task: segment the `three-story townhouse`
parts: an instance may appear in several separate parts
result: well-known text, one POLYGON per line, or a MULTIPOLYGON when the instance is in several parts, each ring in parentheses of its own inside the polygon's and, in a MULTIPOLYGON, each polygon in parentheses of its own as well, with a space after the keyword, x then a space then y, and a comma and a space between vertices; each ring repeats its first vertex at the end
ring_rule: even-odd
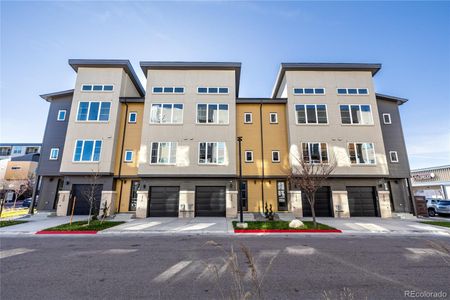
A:
MULTIPOLYGON (((336 167, 327 184, 317 196, 316 203, 318 216, 390 216, 391 210, 388 191, 384 178, 389 174, 378 112, 372 76, 376 74, 382 66, 378 64, 338 64, 316 63, 283 63, 280 69, 273 92, 273 97, 287 97, 288 138, 291 164, 298 164, 298 159, 308 158, 311 163, 315 161, 336 162, 336 167)), ((297 191, 293 188, 290 194, 292 199, 300 199, 301 191, 297 191)), ((304 196, 301 207, 308 208, 304 196)))
POLYGON ((121 97, 143 97, 145 92, 129 61, 125 60, 98 60, 70 59, 69 64, 77 73, 72 103, 70 111, 72 112, 68 117, 68 124, 60 168, 60 172, 64 179, 63 187, 59 194, 57 209, 57 215, 66 215, 71 207, 72 201, 76 198, 74 209, 74 214, 87 214, 89 210, 89 203, 93 197, 97 211, 102 206, 108 208, 108 213, 112 213, 116 209, 114 171, 116 155, 116 146, 118 138, 120 122, 121 97))
POLYGON ((234 216, 236 212, 236 125, 234 121, 236 116, 235 102, 239 91, 240 63, 166 62, 141 62, 141 67, 147 78, 147 93, 145 99, 139 166, 138 175, 142 178, 138 196, 136 217, 167 216, 179 217, 188 216, 234 216))

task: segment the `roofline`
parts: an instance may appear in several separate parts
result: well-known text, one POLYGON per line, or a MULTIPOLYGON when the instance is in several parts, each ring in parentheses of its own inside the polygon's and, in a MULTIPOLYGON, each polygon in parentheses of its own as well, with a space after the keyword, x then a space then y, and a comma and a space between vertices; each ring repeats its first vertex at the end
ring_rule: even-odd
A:
POLYGON ((120 97, 119 100, 122 103, 143 103, 145 102, 145 98, 143 97, 120 97))
POLYGON ((278 92, 286 71, 370 71, 373 77, 381 68, 382 64, 356 63, 281 63, 280 67, 275 83, 272 93, 272 97, 275 97, 278 92))
POLYGON ((416 172, 428 171, 437 170, 445 169, 450 168, 450 165, 445 165, 443 166, 432 167, 417 169, 411 170, 411 173, 416 172))
POLYGON ((145 91, 129 60, 111 59, 69 59, 68 62, 71 67, 77 72, 79 67, 88 67, 119 68, 123 68, 130 78, 141 96, 144 97, 145 95, 145 91))
POLYGON ((236 100, 236 104, 283 104, 287 103, 287 98, 237 98, 236 100))
POLYGON ((40 95, 40 97, 48 102, 52 101, 55 98, 64 96, 71 95, 74 93, 74 89, 69 89, 71 90, 67 90, 56 92, 45 94, 40 95))
POLYGON ((376 98, 382 100, 392 101, 397 102, 398 105, 401 105, 407 102, 409 100, 405 98, 403 98, 392 96, 376 93, 376 98))
POLYGON ((239 94, 239 88, 241 68, 241 62, 197 62, 175 61, 141 61, 140 64, 142 70, 146 77, 149 69, 162 70, 234 70, 236 75, 236 98, 239 94))
POLYGON ((0 143, 1 148, 2 147, 9 146, 42 146, 42 143, 0 143))

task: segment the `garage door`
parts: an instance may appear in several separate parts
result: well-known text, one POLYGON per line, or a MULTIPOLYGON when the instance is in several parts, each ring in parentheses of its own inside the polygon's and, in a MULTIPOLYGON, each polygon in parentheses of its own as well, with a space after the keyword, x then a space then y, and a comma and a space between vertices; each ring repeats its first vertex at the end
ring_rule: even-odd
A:
POLYGON ((376 200, 374 187, 347 187, 350 216, 355 217, 374 217, 378 216, 377 202, 376 200))
POLYGON ((74 198, 76 196, 74 211, 74 215, 89 215, 91 199, 93 200, 93 209, 92 213, 96 214, 99 212, 101 200, 101 197, 103 186, 104 185, 75 184, 72 187, 72 197, 68 207, 68 214, 70 216, 73 204, 74 198))
POLYGON ((206 187, 198 186, 196 188, 195 211, 195 217, 225 217, 226 214, 225 209, 226 187, 206 187))
POLYGON ((151 217, 178 217, 179 191, 179 187, 150 187, 150 199, 149 211, 148 215, 151 217))
MULTIPOLYGON (((333 217, 331 201, 330 188, 328 187, 321 187, 316 193, 315 208, 315 212, 317 217, 333 217)), ((311 208, 309 202, 306 197, 307 196, 302 192, 302 201, 303 217, 311 217, 312 215, 311 208)))

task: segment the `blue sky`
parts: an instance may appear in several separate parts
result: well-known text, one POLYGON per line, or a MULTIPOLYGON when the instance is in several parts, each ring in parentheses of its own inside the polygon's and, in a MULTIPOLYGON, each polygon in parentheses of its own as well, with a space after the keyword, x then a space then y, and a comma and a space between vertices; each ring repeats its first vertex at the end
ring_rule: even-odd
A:
POLYGON ((0 142, 41 142, 43 135, 49 105, 37 95, 73 88, 76 73, 67 65, 68 58, 129 58, 143 82, 145 78, 138 66, 140 60, 235 61, 243 62, 240 97, 269 97, 281 62, 376 62, 384 65, 375 78, 376 92, 408 98, 409 102, 401 107, 403 126, 412 168, 450 164, 450 3, 443 2, 186 2, 9 2, 1 1, 1 15, 0 142))

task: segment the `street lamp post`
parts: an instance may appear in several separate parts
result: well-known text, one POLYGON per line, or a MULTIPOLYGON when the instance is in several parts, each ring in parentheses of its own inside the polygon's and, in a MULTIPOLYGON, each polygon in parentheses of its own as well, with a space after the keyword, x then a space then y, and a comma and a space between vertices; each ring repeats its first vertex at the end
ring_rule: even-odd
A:
POLYGON ((242 137, 240 136, 238 137, 237 138, 238 143, 239 159, 239 173, 238 192, 238 197, 240 213, 240 223, 243 223, 243 211, 242 196, 241 192, 242 184, 242 157, 241 153, 242 153, 241 149, 242 137))

